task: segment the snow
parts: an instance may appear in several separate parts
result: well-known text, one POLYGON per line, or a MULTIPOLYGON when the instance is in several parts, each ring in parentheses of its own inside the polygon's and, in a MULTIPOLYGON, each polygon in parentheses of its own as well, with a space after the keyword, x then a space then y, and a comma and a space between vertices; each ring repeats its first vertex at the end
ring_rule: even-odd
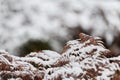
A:
POLYGON ((44 53, 50 57, 54 59, 55 58, 61 57, 60 56, 60 54, 56 52, 49 50, 43 50, 43 54, 44 53))
MULTIPOLYGON (((112 43, 117 32, 120 32, 120 20, 119 16, 120 10, 120 1, 118 0, 90 0, 92 1, 84 0, 36 0, 29 0, 31 1, 25 0, 0 0, 0 36, 1 40, 0 41, 0 45, 1 49, 5 49, 11 53, 13 53, 15 52, 17 47, 18 47, 30 39, 38 39, 47 41, 49 40, 54 42, 54 37, 57 36, 61 38, 70 36, 67 31, 68 28, 72 28, 75 27, 80 26, 85 30, 92 30, 92 33, 90 33, 94 36, 105 36, 108 43, 109 44, 111 44, 112 43)), ((56 42, 58 42, 57 39, 56 42)))
POLYGON ((23 80, 20 78, 9 78, 11 79, 7 79, 10 80, 23 80))
MULTIPOLYGON (((90 43, 90 40, 87 40, 86 42, 83 43, 81 43, 78 40, 69 41, 67 44, 71 48, 69 49, 65 53, 63 53, 65 55, 72 58, 70 60, 75 59, 75 57, 74 56, 70 56, 75 53, 76 55, 79 54, 79 56, 77 57, 76 58, 81 58, 82 59, 82 58, 86 58, 89 57, 90 55, 86 55, 86 52, 88 52, 88 53, 91 52, 91 50, 96 49, 97 51, 94 53, 95 55, 92 56, 95 58, 101 55, 100 52, 104 52, 104 51, 107 51, 108 52, 109 50, 106 49, 103 46, 99 46, 99 45, 93 45, 92 43, 91 45, 84 47, 86 44, 90 43), (75 51, 76 49, 77 51, 75 51), (77 49, 78 49, 78 50, 77 49), (80 56, 80 57, 79 57, 80 56)), ((80 40, 80 39, 79 39, 80 40)))
MULTIPOLYGON (((80 34, 80 39, 68 41, 66 45, 68 47, 67 49, 65 48, 64 52, 62 54, 52 51, 48 50, 44 50, 39 52, 33 52, 29 54, 24 57, 19 57, 13 56, 9 54, 3 53, 5 54, 0 54, 0 61, 2 64, 5 63, 7 64, 5 65, 10 65, 10 70, 3 70, 3 71, 1 70, 0 75, 3 75, 5 71, 6 71, 7 75, 9 73, 13 73, 11 74, 16 75, 21 78, 21 76, 23 77, 27 74, 30 79, 34 79, 36 75, 37 76, 42 77, 43 80, 56 80, 60 79, 67 80, 89 80, 93 79, 98 80, 109 80, 115 77, 118 77, 119 80, 119 74, 115 72, 118 71, 120 71, 120 67, 119 63, 120 59, 120 56, 113 57, 107 58, 107 56, 105 55, 111 54, 110 51, 103 46, 100 40, 97 40, 99 39, 95 37, 95 38, 84 34, 80 34), (39 72, 43 72, 43 74, 42 74, 39 72), (110 61, 112 60, 113 62, 110 61), (105 54, 102 54, 103 53, 105 54), (119 62, 116 62, 117 61, 119 62)), ((0 65, 1 68, 0 69, 4 68, 0 65)), ((14 78, 9 79, 12 80, 10 79, 15 80, 14 78)), ((2 78, 2 76, 0 77, 2 78)))
POLYGON ((11 63, 4 57, 0 55, 0 59, 2 59, 0 61, 4 61, 6 65, 7 64, 11 65, 11 63))
POLYGON ((9 53, 4 50, 0 50, 0 54, 7 53, 9 53))
POLYGON ((34 62, 36 64, 40 64, 38 65, 42 64, 44 66, 49 66, 54 63, 56 62, 56 61, 60 56, 60 54, 56 52, 48 50, 43 50, 43 51, 36 54, 36 52, 34 52, 25 57, 25 59, 23 56, 22 60, 30 62, 34 62), (34 56, 36 57, 33 57, 34 56))
MULTIPOLYGON (((81 74, 84 76, 85 75, 90 73, 90 72, 86 70, 93 69, 97 72, 98 68, 101 70, 98 72, 102 74, 100 76, 96 76, 94 79, 100 80, 101 79, 109 80, 113 77, 110 76, 113 75, 116 70, 120 70, 120 66, 118 64, 114 63, 110 63, 109 61, 110 59, 105 57, 105 56, 102 58, 99 56, 104 54, 101 54, 101 52, 105 52, 106 54, 111 54, 108 52, 110 51, 106 49, 102 46, 100 45, 95 45, 91 43, 91 45, 87 45, 86 47, 82 47, 86 45, 86 43, 91 42, 88 40, 83 43, 80 43, 80 41, 82 39, 77 40, 73 40, 68 42, 67 45, 68 47, 69 45, 69 49, 68 49, 64 52, 60 58, 62 61, 66 61, 65 58, 69 60, 70 61, 69 63, 59 67, 47 69, 47 72, 44 79, 46 80, 47 79, 53 79, 59 75, 61 75, 62 79, 68 80, 67 79, 71 79, 70 77, 68 78, 66 74, 72 75, 71 74, 74 76, 79 76, 81 74), (87 52, 89 53, 90 52, 94 49, 95 49, 96 47, 97 51, 93 52, 91 56, 86 53, 87 52), (77 56, 77 57, 73 55, 71 55, 72 51, 75 55, 76 54, 79 52, 82 52, 79 55, 81 56, 77 56), (78 51, 74 51, 75 49, 79 49, 78 48, 80 49, 78 51), (49 75, 48 76, 48 72, 53 72, 49 75), (96 66, 99 65, 99 67, 96 66), (92 48, 91 46, 92 44, 92 48), (107 51, 108 53, 106 53, 107 51), (82 57, 84 58, 81 58, 82 57), (83 60, 80 60, 81 59, 83 60)), ((86 79, 84 77, 81 78, 84 79, 82 78, 86 79)), ((74 79, 76 78, 71 77, 74 79)), ((117 58, 118 57, 114 58, 117 59, 117 58)), ((60 61, 56 62, 59 63, 59 62, 60 61)), ((102 41, 97 41, 100 42, 102 41)), ((90 80, 93 78, 89 79, 90 80)), ((77 77, 76 79, 78 79, 77 77)))
POLYGON ((116 59, 116 57, 110 58, 110 60, 117 60, 115 59, 120 60, 120 56, 119 55, 116 59))

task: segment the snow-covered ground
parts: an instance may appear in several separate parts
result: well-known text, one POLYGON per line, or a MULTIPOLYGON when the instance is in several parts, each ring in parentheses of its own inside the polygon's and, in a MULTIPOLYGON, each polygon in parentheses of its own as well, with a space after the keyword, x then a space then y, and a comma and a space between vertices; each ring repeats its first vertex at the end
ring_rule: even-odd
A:
POLYGON ((105 36, 108 43, 109 44, 111 44, 114 38, 120 30, 120 1, 118 0, 89 0, 41 0, 0 0, 0 48, 8 50, 12 54, 16 49, 19 46, 30 39, 38 39, 42 40, 49 41, 53 44, 58 44, 57 40, 55 40, 55 37, 64 38, 70 37, 70 36, 67 31, 68 28, 78 27, 79 26, 83 28, 83 29, 87 31, 91 31, 91 35, 98 36, 105 36))

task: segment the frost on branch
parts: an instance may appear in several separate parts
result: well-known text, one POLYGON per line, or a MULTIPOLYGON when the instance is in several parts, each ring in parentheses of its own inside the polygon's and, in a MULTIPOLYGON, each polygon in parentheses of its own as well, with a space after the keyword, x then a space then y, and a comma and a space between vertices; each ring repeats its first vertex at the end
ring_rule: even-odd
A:
POLYGON ((64 48, 64 49, 61 55, 58 53, 53 51, 45 50, 38 52, 34 52, 29 54, 24 57, 18 57, 10 55, 4 52, 4 53, 0 55, 0 79, 7 80, 5 79, 24 80, 67 80, 79 80, 83 79, 88 80, 119 80, 120 78, 120 56, 116 56, 103 46, 102 42, 100 38, 96 37, 89 36, 82 33, 79 36, 80 38, 76 40, 69 41, 64 48))

